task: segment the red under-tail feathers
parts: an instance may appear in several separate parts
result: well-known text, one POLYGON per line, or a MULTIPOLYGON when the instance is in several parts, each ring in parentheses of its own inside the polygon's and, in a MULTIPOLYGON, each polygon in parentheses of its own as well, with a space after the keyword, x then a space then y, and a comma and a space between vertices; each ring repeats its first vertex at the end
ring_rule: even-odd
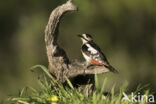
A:
POLYGON ((106 67, 111 71, 115 73, 119 73, 118 72, 115 68, 110 65, 107 66, 102 63, 99 62, 95 60, 92 60, 90 63, 90 65, 100 65, 98 66, 103 65, 106 67))
POLYGON ((92 60, 90 63, 90 65, 103 65, 103 64, 95 60, 92 60))

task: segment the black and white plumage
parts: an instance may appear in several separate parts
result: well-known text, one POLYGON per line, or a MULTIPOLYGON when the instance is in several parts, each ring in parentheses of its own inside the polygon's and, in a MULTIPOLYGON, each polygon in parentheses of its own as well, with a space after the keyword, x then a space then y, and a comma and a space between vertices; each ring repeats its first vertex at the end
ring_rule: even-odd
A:
POLYGON ((84 57, 87 63, 87 66, 96 65, 102 66, 100 65, 102 65, 110 70, 110 71, 117 72, 109 63, 107 59, 101 50, 93 41, 93 39, 91 35, 87 34, 81 34, 83 35, 78 35, 81 39, 83 44, 82 45, 81 50, 84 57))

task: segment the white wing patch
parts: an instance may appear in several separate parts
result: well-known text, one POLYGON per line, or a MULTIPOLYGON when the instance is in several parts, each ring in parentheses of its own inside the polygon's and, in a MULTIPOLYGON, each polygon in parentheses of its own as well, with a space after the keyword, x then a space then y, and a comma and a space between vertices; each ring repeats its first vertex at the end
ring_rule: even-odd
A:
MULTIPOLYGON (((103 60, 101 59, 99 51, 97 50, 89 44, 86 44, 87 48, 88 46, 88 51, 92 52, 91 53, 90 57, 92 58, 90 59, 93 59, 101 63, 103 63, 103 60)), ((89 59, 89 58, 88 57, 88 59, 89 59)))
POLYGON ((91 46, 89 45, 91 44, 86 44, 87 47, 88 45, 88 51, 92 52, 90 53, 93 54, 97 54, 99 52, 91 46))
POLYGON ((83 55, 86 61, 89 62, 92 60, 90 56, 88 56, 84 53, 82 52, 83 55))

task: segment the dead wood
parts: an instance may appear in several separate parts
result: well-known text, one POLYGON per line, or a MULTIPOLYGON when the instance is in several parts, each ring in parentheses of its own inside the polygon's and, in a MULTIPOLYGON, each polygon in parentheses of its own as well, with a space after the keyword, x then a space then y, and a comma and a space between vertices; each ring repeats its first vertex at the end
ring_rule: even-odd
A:
POLYGON ((45 30, 45 40, 47 52, 48 59, 49 65, 49 71, 59 82, 63 83, 66 81, 66 77, 70 79, 71 81, 75 86, 82 87, 84 92, 87 91, 90 93, 91 93, 94 87, 94 74, 101 74, 109 71, 109 70, 102 66, 94 66, 87 69, 86 70, 85 67, 85 62, 75 61, 70 61, 67 56, 65 51, 61 48, 59 46, 57 43, 58 35, 59 35, 58 33, 59 25, 61 21, 61 17, 66 13, 72 11, 77 11, 77 7, 72 3, 72 0, 68 0, 66 3, 54 9, 50 15, 48 23, 45 30), (85 71, 83 70, 85 69, 85 71))

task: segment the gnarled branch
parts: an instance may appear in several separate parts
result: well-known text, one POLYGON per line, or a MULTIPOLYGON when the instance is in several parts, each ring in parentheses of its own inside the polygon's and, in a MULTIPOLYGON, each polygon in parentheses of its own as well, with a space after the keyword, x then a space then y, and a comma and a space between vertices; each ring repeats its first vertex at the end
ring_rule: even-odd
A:
MULTIPOLYGON (((94 75, 95 73, 99 74, 104 73, 109 71, 109 70, 102 66, 94 66, 87 69, 84 69, 85 64, 86 63, 77 61, 75 62, 71 62, 68 58, 64 50, 62 48, 61 49, 57 43, 58 33, 58 29, 61 17, 67 12, 72 11, 76 11, 77 9, 77 8, 72 2, 72 0, 69 0, 69 1, 53 10, 50 16, 49 21, 46 27, 45 32, 45 40, 47 52, 49 65, 49 71, 55 76, 57 80, 63 83, 67 80, 66 79, 65 77, 67 77, 70 79, 72 79, 78 76, 84 75, 94 75)), ((89 86, 86 81, 85 87, 86 87, 90 89, 91 87, 90 83, 89 86)), ((93 85, 94 81, 92 84, 93 85)))

